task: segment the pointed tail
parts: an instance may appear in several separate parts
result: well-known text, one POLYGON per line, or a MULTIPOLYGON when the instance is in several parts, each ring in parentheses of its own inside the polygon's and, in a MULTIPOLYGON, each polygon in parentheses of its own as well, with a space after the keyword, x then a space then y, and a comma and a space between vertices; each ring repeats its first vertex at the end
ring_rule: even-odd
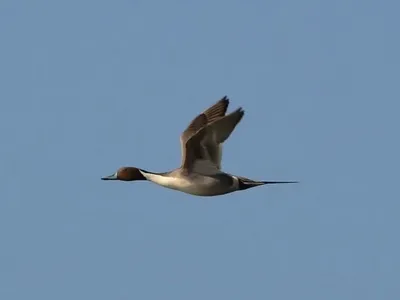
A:
POLYGON ((298 181, 256 181, 249 179, 241 177, 238 177, 239 181, 239 190, 243 190, 254 187, 269 184, 281 184, 298 183, 298 181))

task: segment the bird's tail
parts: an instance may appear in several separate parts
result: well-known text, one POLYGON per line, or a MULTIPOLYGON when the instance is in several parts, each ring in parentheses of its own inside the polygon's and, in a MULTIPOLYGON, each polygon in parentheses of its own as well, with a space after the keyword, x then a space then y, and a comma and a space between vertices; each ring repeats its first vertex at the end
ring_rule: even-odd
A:
POLYGON ((243 177, 238 177, 239 181, 239 190, 243 190, 254 187, 269 184, 283 184, 294 183, 298 183, 298 181, 257 181, 253 180, 243 177))

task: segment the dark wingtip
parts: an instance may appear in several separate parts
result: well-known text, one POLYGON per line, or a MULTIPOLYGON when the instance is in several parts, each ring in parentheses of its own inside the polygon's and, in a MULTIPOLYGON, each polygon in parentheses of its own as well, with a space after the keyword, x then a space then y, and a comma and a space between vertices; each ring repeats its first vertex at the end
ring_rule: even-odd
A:
POLYGON ((222 97, 220 101, 223 102, 227 103, 228 104, 229 104, 229 100, 230 101, 227 95, 226 95, 222 97))

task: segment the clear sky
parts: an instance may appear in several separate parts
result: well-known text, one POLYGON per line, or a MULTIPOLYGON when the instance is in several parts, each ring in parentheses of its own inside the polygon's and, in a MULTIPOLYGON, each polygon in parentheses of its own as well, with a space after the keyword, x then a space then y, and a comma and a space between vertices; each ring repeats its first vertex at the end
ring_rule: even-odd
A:
POLYGON ((0 300, 143 299, 203 300, 208 299, 305 299, 309 300, 400 299, 399 136, 400 2, 359 0, 213 1, 99 1, 1 0, 0 5, 0 139, 0 300), (180 162, 179 136, 194 116, 225 95, 231 98, 230 111, 243 105, 246 116, 224 146, 223 166, 226 171, 256 179, 275 180, 300 180, 301 184, 261 187, 216 198, 195 197, 143 182, 129 183, 100 181, 101 176, 110 174, 124 164, 161 172, 178 167, 180 162))

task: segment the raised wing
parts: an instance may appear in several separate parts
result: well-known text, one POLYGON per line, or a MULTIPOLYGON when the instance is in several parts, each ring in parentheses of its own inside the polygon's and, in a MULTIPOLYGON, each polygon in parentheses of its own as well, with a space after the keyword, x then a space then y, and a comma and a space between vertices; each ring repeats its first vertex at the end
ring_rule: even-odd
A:
MULTIPOLYGON (((186 152, 186 144, 189 139, 198 131, 203 127, 208 124, 213 122, 224 116, 227 110, 229 103, 229 99, 225 96, 216 103, 195 118, 189 125, 181 135, 180 140, 181 144, 182 164, 183 165, 185 160, 186 152)), ((210 149, 204 150, 214 154, 217 151, 210 149)), ((217 163, 213 158, 210 153, 208 156, 216 165, 217 163)), ((200 142, 201 140, 195 139, 200 142)))
POLYGON ((203 112, 206 115, 208 123, 211 123, 223 116, 225 115, 229 104, 229 99, 226 97, 228 96, 225 96, 212 106, 203 112))
POLYGON ((213 122, 202 127, 188 139, 185 145, 185 155, 183 159, 182 167, 189 170, 193 170, 200 173, 207 174, 215 173, 219 171, 218 165, 214 163, 210 156, 209 149, 216 149, 228 138, 242 118, 244 114, 243 108, 239 108, 228 115, 221 117, 213 122))
POLYGON ((200 129, 206 125, 207 120, 205 114, 200 114, 191 122, 181 137, 182 155, 182 162, 181 167, 185 169, 192 169, 193 165, 196 160, 206 160, 210 158, 205 148, 201 145, 201 141, 206 133, 205 131, 200 133, 200 129))
POLYGON ((225 116, 220 118, 213 122, 208 124, 201 129, 199 133, 203 134, 202 145, 208 150, 209 154, 213 161, 218 160, 217 166, 220 168, 221 150, 222 145, 231 134, 235 128, 244 116, 244 111, 242 108, 238 108, 238 109, 231 113, 225 116), (202 133, 203 130, 206 133, 202 133))

